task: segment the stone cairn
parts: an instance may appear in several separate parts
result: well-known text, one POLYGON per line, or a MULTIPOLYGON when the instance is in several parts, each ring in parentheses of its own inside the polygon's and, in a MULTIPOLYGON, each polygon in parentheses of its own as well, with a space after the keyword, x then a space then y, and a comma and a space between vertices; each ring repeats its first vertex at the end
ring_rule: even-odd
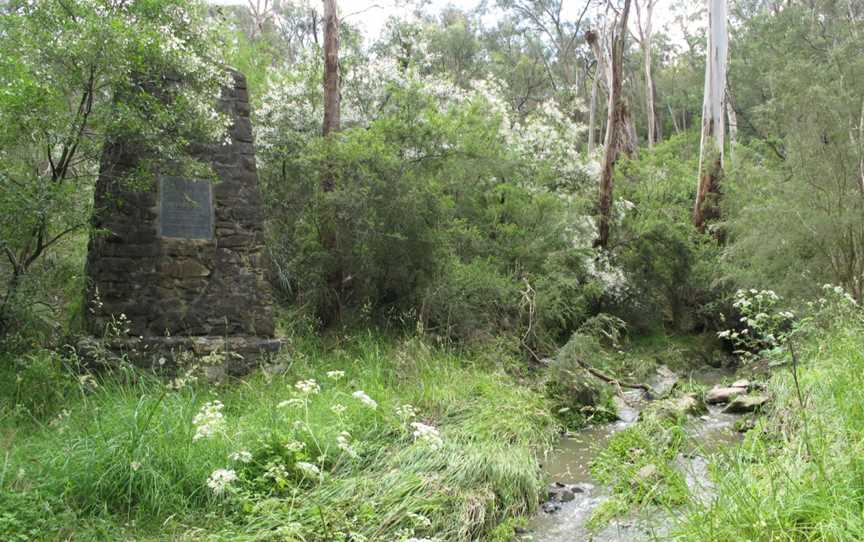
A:
POLYGON ((154 173, 150 188, 135 189, 120 181, 142 161, 140 146, 128 141, 116 141, 105 146, 95 193, 94 233, 89 242, 86 272, 88 277, 87 326, 94 335, 105 338, 111 350, 124 350, 138 365, 162 364, 184 351, 202 355, 224 352, 225 368, 234 373, 245 372, 261 353, 277 351, 281 343, 274 336, 272 291, 267 280, 262 214, 246 80, 242 74, 233 71, 233 87, 223 88, 219 106, 231 117, 230 143, 196 144, 189 149, 198 160, 210 164, 218 177, 216 181, 188 179, 154 173))

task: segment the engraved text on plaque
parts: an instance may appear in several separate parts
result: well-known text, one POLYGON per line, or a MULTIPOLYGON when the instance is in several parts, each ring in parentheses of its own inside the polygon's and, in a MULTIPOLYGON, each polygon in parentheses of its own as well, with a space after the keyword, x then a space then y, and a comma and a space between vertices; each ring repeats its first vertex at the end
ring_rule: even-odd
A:
POLYGON ((213 215, 212 188, 211 183, 206 181, 193 181, 179 177, 165 176, 159 178, 159 235, 164 237, 194 239, 213 239, 213 215))

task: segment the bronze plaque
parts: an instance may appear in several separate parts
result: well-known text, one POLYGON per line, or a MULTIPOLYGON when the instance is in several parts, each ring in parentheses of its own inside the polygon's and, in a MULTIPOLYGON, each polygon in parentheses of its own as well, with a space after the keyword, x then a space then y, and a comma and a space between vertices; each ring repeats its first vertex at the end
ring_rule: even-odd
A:
POLYGON ((159 235, 164 237, 208 240, 213 238, 214 214, 211 182, 197 181, 176 177, 165 176, 160 178, 159 187, 160 202, 159 211, 159 235))

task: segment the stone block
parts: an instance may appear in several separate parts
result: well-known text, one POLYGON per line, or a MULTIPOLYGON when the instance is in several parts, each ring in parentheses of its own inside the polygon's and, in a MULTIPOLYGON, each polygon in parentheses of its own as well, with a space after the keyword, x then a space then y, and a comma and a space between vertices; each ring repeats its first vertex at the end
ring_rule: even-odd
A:
MULTIPOLYGON (((264 280, 267 262, 263 245, 263 221, 246 84, 243 74, 233 73, 234 87, 225 89, 218 103, 233 119, 228 146, 217 142, 194 142, 187 148, 193 156, 211 165, 219 178, 211 186, 212 198, 196 198, 190 214, 208 216, 201 205, 212 205, 212 239, 193 239, 163 236, 160 228, 166 195, 161 187, 155 170, 150 190, 128 191, 117 181, 145 160, 158 162, 158 157, 146 155, 144 149, 133 140, 111 142, 105 146, 96 189, 94 225, 101 232, 93 234, 88 249, 87 273, 89 281, 88 300, 94 302, 95 292, 99 291, 101 304, 95 314, 88 312, 88 326, 95 335, 101 334, 113 315, 124 313, 131 317, 134 334, 145 337, 138 350, 146 350, 150 356, 155 349, 195 347, 196 352, 206 350, 205 345, 227 340, 230 347, 253 357, 265 347, 275 347, 271 285, 264 280)), ((173 199, 172 220, 183 222, 182 198, 173 199)), ((174 228, 166 233, 182 234, 183 228, 174 228)))

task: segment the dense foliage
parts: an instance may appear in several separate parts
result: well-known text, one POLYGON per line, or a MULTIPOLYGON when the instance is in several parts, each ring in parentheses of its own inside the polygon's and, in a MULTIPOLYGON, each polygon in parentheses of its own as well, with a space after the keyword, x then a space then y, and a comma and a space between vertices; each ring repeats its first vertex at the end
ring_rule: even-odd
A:
POLYGON ((50 283, 56 266, 66 275, 82 273, 69 267, 68 261, 52 259, 52 254, 63 245, 74 254, 88 232, 93 203, 92 193, 103 145, 108 138, 132 134, 141 146, 178 167, 201 172, 203 167, 187 157, 185 147, 192 138, 222 138, 227 121, 215 111, 214 99, 227 75, 220 60, 216 30, 206 21, 200 4, 167 0, 151 2, 74 1, 13 2, 0 13, 0 82, 4 89, 0 96, 0 245, 4 261, 0 271, 4 291, 0 303, 0 336, 28 331, 24 320, 38 321, 40 308, 59 309, 60 302, 45 295, 43 283, 50 283), (183 80, 185 85, 170 87, 164 82, 183 80))
MULTIPOLYGON (((340 24, 341 130, 323 137, 323 23, 318 2, 302 0, 216 6, 196 0, 0 0, 0 439, 9 451, 0 458, 0 538, 305 540, 509 540, 516 518, 534 512, 545 488, 538 461, 560 431, 613 420, 620 380, 644 380, 661 364, 683 367, 704 361, 791 363, 791 348, 801 346, 804 372, 770 381, 777 406, 717 476, 718 500, 713 508, 692 502, 680 538, 697 540, 860 539, 859 388, 860 312, 864 281, 864 6, 848 0, 730 0, 729 119, 738 118, 726 149, 718 217, 702 234, 690 223, 697 181, 706 35, 702 2, 687 0, 668 6, 650 44, 653 81, 643 71, 646 49, 632 39, 625 50, 623 94, 638 142, 647 143, 646 85, 654 87, 658 142, 615 161, 611 236, 606 249, 594 247, 606 95, 604 75, 585 34, 610 28, 618 12, 589 1, 497 0, 466 11, 452 5, 435 14, 418 1, 371 37, 351 12, 340 24), (214 105, 232 66, 248 77, 271 278, 277 295, 279 333, 289 346, 244 382, 198 383, 221 358, 190 359, 184 373, 153 376, 101 351, 105 373, 91 373, 79 356, 87 239, 92 237, 93 193, 105 144, 118 137, 133 138, 146 159, 125 181, 132 188, 149 186, 152 161, 202 179, 213 173, 187 154, 191 141, 222 142, 228 125, 214 105)), ((673 461, 686 446, 682 420, 647 418, 613 438, 593 469, 615 494, 591 519, 599 525, 634 506, 679 506, 691 497, 673 461), (634 485, 638 471, 652 464, 657 475, 634 485)))

